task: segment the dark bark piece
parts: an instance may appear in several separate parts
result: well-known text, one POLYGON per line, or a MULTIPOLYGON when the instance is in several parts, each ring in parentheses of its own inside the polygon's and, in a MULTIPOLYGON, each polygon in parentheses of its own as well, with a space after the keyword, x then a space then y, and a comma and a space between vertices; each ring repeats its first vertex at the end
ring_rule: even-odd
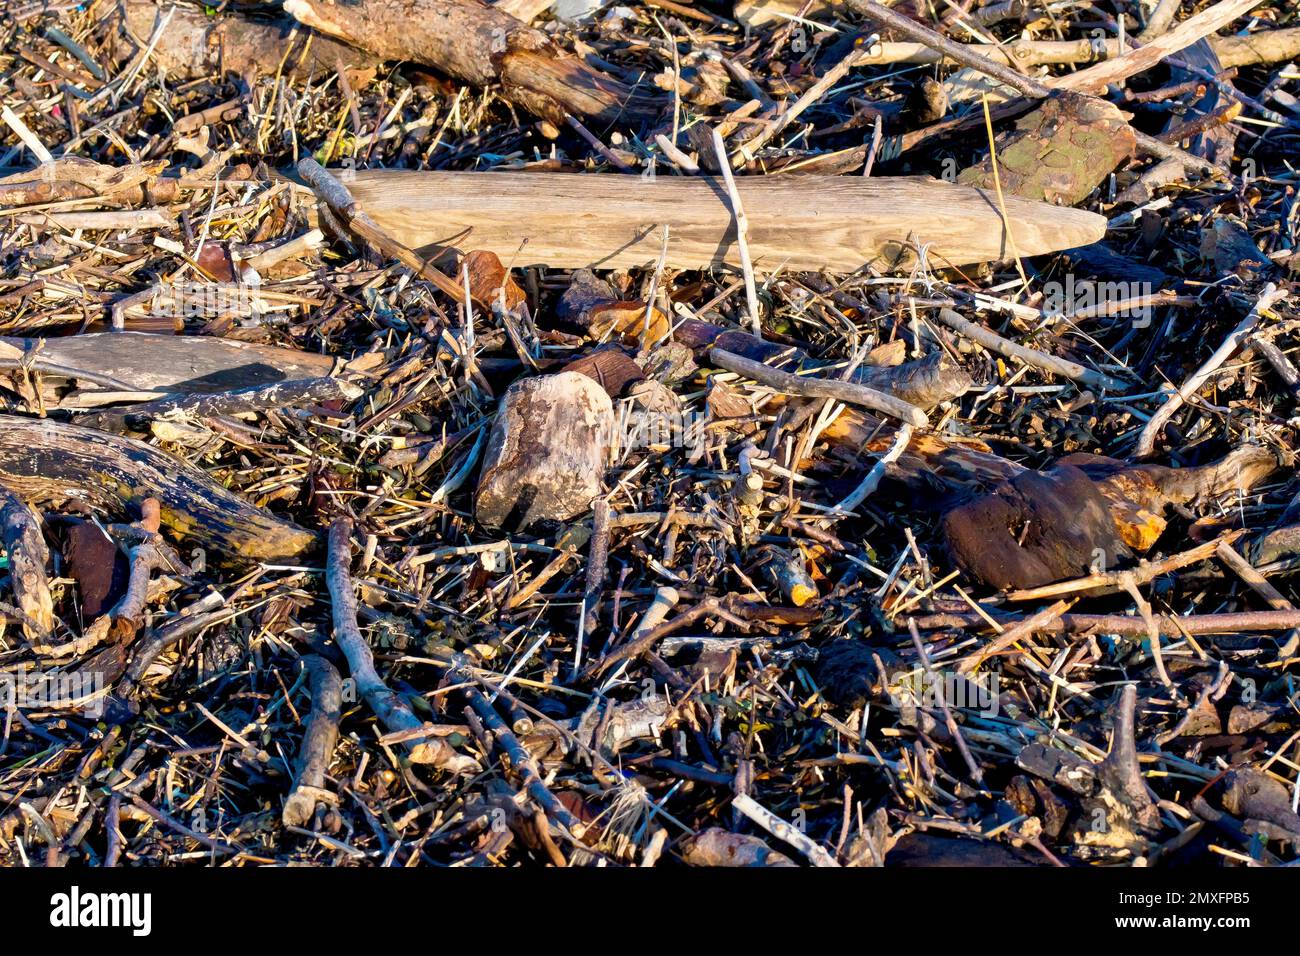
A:
POLYGON ((888 698, 889 668, 900 666, 896 653, 884 647, 873 647, 855 639, 837 639, 819 649, 815 675, 828 700, 839 706, 853 709, 861 707, 869 701, 888 698))
POLYGON ((572 274, 569 285, 561 297, 556 307, 556 315, 559 320, 585 329, 589 323, 589 317, 592 310, 603 303, 615 301, 620 297, 609 282, 599 277, 591 269, 577 269, 572 274))
POLYGON ((90 621, 109 610, 125 593, 129 572, 129 563, 115 543, 92 521, 76 521, 65 530, 63 552, 69 575, 77 582, 81 613, 84 620, 90 621))
POLYGON ((885 867, 1026 867, 1040 865, 1027 855, 1003 844, 991 841, 985 842, 956 837, 945 837, 927 833, 915 832, 904 836, 895 843, 885 858, 885 867))
POLYGON ((0 415, 0 482, 30 500, 54 504, 76 499, 120 514, 129 502, 155 496, 161 503, 163 524, 176 536, 188 539, 232 559, 283 560, 301 553, 317 539, 312 532, 275 516, 225 489, 197 468, 142 442, 79 426, 0 415))
POLYGON ((1223 805, 1226 810, 1236 816, 1263 821, 1283 830, 1295 844, 1300 845, 1300 816, 1293 811, 1291 794, 1287 786, 1264 773, 1246 767, 1232 772, 1226 777, 1223 805))
POLYGON ((1262 252, 1248 230, 1242 222, 1225 216, 1216 216, 1210 224, 1202 230, 1201 245, 1202 258, 1212 260, 1215 272, 1223 275, 1234 273, 1249 281, 1274 269, 1276 264, 1262 252))
POLYGON ((564 366, 561 372, 577 372, 587 376, 599 383, 612 400, 622 397, 630 386, 645 379, 645 374, 636 361, 619 347, 607 347, 587 354, 564 366))
POLYGON ((1167 272, 1152 265, 1131 259, 1118 252, 1104 241, 1066 250, 1061 255, 1073 270, 1100 278, 1139 283, 1147 283, 1158 289, 1172 278, 1167 272))
POLYGON ((78 418, 78 424, 114 431, 143 426, 151 419, 184 416, 195 418, 236 415, 249 412, 291 408, 333 401, 355 399, 362 393, 361 389, 338 379, 326 377, 299 379, 214 393, 175 394, 160 399, 110 411, 87 414, 78 418))
POLYGON ((888 368, 865 366, 855 371, 850 380, 886 393, 926 410, 962 396, 974 383, 968 372, 944 351, 939 350, 921 359, 888 368))
POLYGON ((953 563, 981 582, 997 588, 1032 587, 1087 574, 1100 555, 1108 567, 1130 552, 1118 535, 1105 500, 1084 472, 1071 465, 1059 465, 1045 472, 1024 472, 990 492, 949 510, 942 521, 944 539, 953 563))
POLYGON ((1050 747, 1044 744, 1027 744, 1015 758, 1015 764, 1023 770, 1057 784, 1080 796, 1090 796, 1097 792, 1097 767, 1076 754, 1058 747, 1050 747))
MULTIPOLYGON (((999 181, 1004 194, 1073 207, 1087 197, 1114 169, 1135 153, 1135 135, 1116 107, 1102 101, 1065 91, 1052 94, 1036 109, 1017 120, 1015 129, 995 139, 999 181)), ((991 156, 958 174, 958 183, 989 189, 996 187, 991 156)))
POLYGON ((326 35, 336 37, 387 60, 409 61, 435 67, 455 78, 479 86, 501 83, 507 98, 535 114, 563 124, 566 112, 611 123, 639 118, 651 105, 616 79, 588 67, 581 59, 563 54, 542 31, 535 30, 504 11, 473 0, 288 0, 283 8, 298 21, 326 35))
POLYGON ((1152 465, 1131 466, 1117 460, 1091 455, 1070 455, 1045 472, 1023 472, 981 494, 948 508, 941 523, 948 552, 956 564, 979 581, 997 588, 1032 588, 1101 570, 1115 570, 1122 559, 1152 547, 1165 529, 1164 509, 1168 505, 1215 498, 1235 489, 1248 489, 1279 467, 1274 452, 1258 446, 1241 446, 1219 462, 1182 470, 1152 465))
MULTIPOLYGON (((154 47, 153 58, 174 79, 188 80, 206 77, 221 70, 247 77, 257 74, 272 75, 283 61, 283 75, 296 79, 318 79, 343 69, 354 89, 363 86, 376 75, 383 63, 377 58, 339 41, 307 29, 290 17, 255 19, 228 12, 209 17, 201 7, 178 5, 154 47)), ((124 0, 118 6, 125 56, 136 51, 136 43, 127 37, 127 28, 142 45, 148 42, 160 17, 170 6, 149 0, 124 0)))
POLYGON ((611 398, 594 378, 573 371, 533 377, 514 383, 501 400, 486 449, 475 502, 475 515, 485 527, 517 527, 521 529, 541 520, 568 520, 588 510, 599 493, 613 435, 614 416, 611 398))
POLYGON ((1256 567, 1292 557, 1300 553, 1300 524, 1294 524, 1273 530, 1261 536, 1251 543, 1248 550, 1247 558, 1256 567))

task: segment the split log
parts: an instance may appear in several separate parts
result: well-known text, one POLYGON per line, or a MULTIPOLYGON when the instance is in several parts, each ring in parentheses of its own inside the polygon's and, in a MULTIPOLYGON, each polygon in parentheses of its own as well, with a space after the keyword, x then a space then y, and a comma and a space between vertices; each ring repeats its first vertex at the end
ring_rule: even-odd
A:
POLYGON ((409 61, 437 68, 455 78, 479 86, 500 83, 507 99, 552 122, 563 123, 568 113, 609 123, 638 119, 652 111, 654 102, 636 96, 621 82, 586 65, 580 58, 564 55, 542 31, 534 29, 503 10, 475 0, 285 0, 284 9, 302 24, 328 36, 336 37, 387 60, 409 61))
POLYGON ((234 559, 275 561, 290 558, 306 550, 315 540, 315 534, 253 505, 221 486, 199 469, 143 442, 75 425, 0 415, 0 483, 32 502, 58 504, 75 499, 112 512, 122 512, 127 503, 153 497, 160 501, 162 523, 174 534, 234 559))
POLYGON ((599 493, 613 437, 614 417, 612 399, 594 379, 577 371, 530 377, 512 385, 501 399, 485 453, 475 501, 475 513, 480 523, 488 527, 526 527, 539 520, 568 520, 586 511, 599 493))
POLYGON ((288 16, 268 20, 254 19, 227 12, 210 16, 199 6, 167 5, 149 0, 123 0, 118 4, 119 26, 125 40, 122 60, 147 45, 162 17, 173 11, 165 27, 158 33, 151 60, 162 67, 173 80, 203 79, 224 70, 246 77, 274 74, 282 64, 282 75, 299 80, 320 79, 342 68, 353 88, 362 86, 377 74, 382 64, 378 58, 331 38, 305 28, 288 16))
MULTIPOLYGON (((664 267, 693 270, 740 263, 733 213, 722 185, 700 176, 636 180, 615 174, 491 173, 409 171, 358 171, 348 185, 352 195, 382 229, 399 242, 430 257, 449 248, 488 249, 515 266, 544 265, 556 268, 654 268, 660 259, 664 224, 670 229, 664 267)), ((1022 257, 1093 243, 1105 235, 1106 219, 1093 213, 1006 196, 1010 238, 993 193, 921 177, 873 178, 825 176, 754 176, 735 180, 746 212, 748 248, 758 272, 777 270, 851 272, 870 266, 884 270, 909 268, 915 260, 913 242, 927 244, 931 262, 958 265, 1007 259, 1013 254, 1009 237, 1022 257)))
POLYGON ((0 536, 7 554, 10 583, 19 609, 28 618, 23 627, 28 637, 33 640, 45 638, 54 628, 53 605, 46 570, 48 551, 41 533, 38 516, 18 497, 0 487, 0 536))

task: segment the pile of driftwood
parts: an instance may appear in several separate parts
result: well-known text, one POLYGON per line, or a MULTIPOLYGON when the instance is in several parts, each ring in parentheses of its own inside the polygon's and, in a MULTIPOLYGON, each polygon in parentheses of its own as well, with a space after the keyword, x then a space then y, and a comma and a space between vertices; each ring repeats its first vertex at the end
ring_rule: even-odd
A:
POLYGON ((1278 865, 1298 859, 1300 483, 1296 482, 1300 102, 1300 17, 1280 0, 903 1, 287 0, 283 3, 6 2, 0 45, 0 863, 31 866, 304 863, 328 865, 1278 865))

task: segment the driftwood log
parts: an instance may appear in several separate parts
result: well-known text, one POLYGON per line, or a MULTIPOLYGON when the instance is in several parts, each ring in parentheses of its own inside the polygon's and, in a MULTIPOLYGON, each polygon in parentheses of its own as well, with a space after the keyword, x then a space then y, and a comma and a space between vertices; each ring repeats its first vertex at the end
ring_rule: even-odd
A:
POLYGON ((336 37, 385 59, 408 61, 434 67, 455 78, 479 86, 501 83, 505 97, 533 113, 562 124, 568 114, 597 119, 606 123, 634 120, 654 109, 653 101, 637 96, 623 83, 590 67, 579 58, 563 54, 546 35, 504 11, 476 0, 285 0, 284 9, 304 25, 326 35, 336 37))
POLYGON ((315 542, 315 534, 252 504, 224 488, 199 469, 143 442, 75 425, 0 415, 0 484, 33 503, 56 504, 75 499, 120 515, 127 505, 152 496, 160 502, 162 523, 175 535, 233 559, 282 560, 299 554, 315 542))
POLYGON ((343 69, 353 87, 360 87, 376 75, 383 63, 375 56, 301 26, 290 16, 259 20, 229 12, 209 16, 201 6, 165 5, 149 0, 123 0, 119 4, 123 62, 144 49, 170 9, 170 18, 157 34, 151 60, 162 67, 172 79, 186 80, 207 77, 221 70, 249 77, 257 74, 272 75, 282 66, 282 76, 304 80, 317 79, 343 69))
MULTIPOLYGON (((722 184, 700 177, 637 179, 615 174, 483 173, 410 171, 356 171, 348 191, 382 229, 395 240, 428 256, 449 248, 489 250, 516 267, 544 265, 556 268, 653 268, 660 259, 664 225, 669 228, 665 267, 690 270, 740 262, 733 214, 722 184)), ((1091 244, 1104 236, 1107 221, 1094 213, 1005 196, 1010 233, 1005 228, 994 193, 921 177, 755 176, 736 178, 747 219, 747 246, 757 271, 855 271, 869 265, 884 270, 909 267, 915 260, 914 242, 928 245, 930 264, 966 264, 1041 254, 1091 244)))
POLYGON ((605 390, 593 377, 571 371, 528 378, 515 383, 503 396, 489 437, 475 500, 475 511, 479 522, 488 527, 527 527, 538 520, 568 520, 586 511, 600 492, 613 437, 614 423, 613 403, 605 390))
POLYGON ((106 332, 44 338, 0 337, 0 357, 11 349, 31 362, 34 369, 78 381, 82 372, 86 383, 99 386, 95 396, 99 401, 152 398, 178 394, 208 394, 330 375, 335 361, 327 356, 261 344, 207 336, 177 336, 135 332, 106 332), (110 380, 119 386, 99 394, 110 380), (124 394, 128 390, 139 395, 124 394))

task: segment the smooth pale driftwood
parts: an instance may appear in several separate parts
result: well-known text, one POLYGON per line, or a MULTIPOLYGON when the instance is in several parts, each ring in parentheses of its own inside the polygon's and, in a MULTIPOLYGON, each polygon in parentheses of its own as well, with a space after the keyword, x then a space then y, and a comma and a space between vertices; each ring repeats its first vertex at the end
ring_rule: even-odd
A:
MULTIPOLYGON (((637 178, 618 174, 484 173, 410 171, 360 171, 347 184, 353 196, 382 229, 398 241, 429 256, 444 248, 487 249, 515 266, 544 265, 556 268, 654 268, 662 248, 662 226, 670 227, 665 266, 687 270, 740 262, 731 207, 722 184, 705 177, 637 178)), ((928 245, 931 265, 966 264, 1004 259, 1013 255, 994 193, 921 177, 881 178, 779 175, 736 179, 748 220, 747 240, 755 268, 850 272, 868 265, 881 269, 908 268, 915 258, 910 240, 928 245)), ((1017 252, 1025 257, 1089 244, 1103 238, 1107 221, 1095 213, 1005 197, 1017 252)))
POLYGON ((474 507, 479 522, 488 527, 516 526, 522 529, 539 520, 568 520, 586 511, 599 493, 613 436, 614 418, 612 401, 598 382, 579 371, 530 377, 513 384, 501 400, 485 454, 474 507))
POLYGON ((107 332, 38 339, 0 337, 0 346, 9 345, 28 353, 39 345, 38 358, 71 369, 78 369, 111 377, 142 391, 179 394, 212 393, 330 375, 335 361, 330 357, 300 351, 209 336, 181 336, 128 332, 107 332))
POLYGON ((317 540, 313 533, 252 504, 221 486, 200 469, 142 442, 80 426, 0 414, 0 484, 35 504, 58 504, 73 499, 87 502, 122 517, 126 504, 152 497, 160 501, 162 522, 174 536, 187 539, 226 556, 254 560, 279 560, 296 556, 317 540))

